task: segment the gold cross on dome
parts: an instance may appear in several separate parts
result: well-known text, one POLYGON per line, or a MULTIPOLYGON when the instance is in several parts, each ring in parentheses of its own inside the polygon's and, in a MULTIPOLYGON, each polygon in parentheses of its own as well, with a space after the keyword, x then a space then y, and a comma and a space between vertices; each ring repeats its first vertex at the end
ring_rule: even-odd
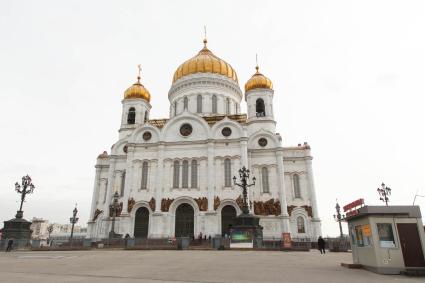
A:
POLYGON ((139 64, 137 65, 138 69, 138 77, 137 78, 140 83, 141 73, 141 64, 139 64))
POLYGON ((204 40, 203 41, 205 49, 206 48, 207 40, 207 32, 206 25, 204 25, 204 40))

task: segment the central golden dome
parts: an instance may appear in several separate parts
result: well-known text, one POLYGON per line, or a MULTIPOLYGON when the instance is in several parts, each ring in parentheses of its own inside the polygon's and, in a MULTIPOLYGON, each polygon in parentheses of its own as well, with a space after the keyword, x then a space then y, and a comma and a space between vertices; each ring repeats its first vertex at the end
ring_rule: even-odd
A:
POLYGON ((219 58, 210 51, 206 45, 207 41, 205 38, 204 43, 204 47, 197 55, 190 59, 186 61, 178 67, 174 74, 173 79, 173 83, 179 79, 183 77, 191 74, 200 73, 210 73, 224 75, 238 83, 238 79, 235 71, 230 64, 219 58))

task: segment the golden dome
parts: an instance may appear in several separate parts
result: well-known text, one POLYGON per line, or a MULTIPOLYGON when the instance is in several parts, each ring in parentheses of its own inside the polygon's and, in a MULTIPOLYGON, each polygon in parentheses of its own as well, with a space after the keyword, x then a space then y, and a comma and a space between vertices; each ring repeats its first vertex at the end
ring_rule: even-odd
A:
POLYGON ((256 73, 249 79, 245 85, 245 92, 249 91, 250 90, 260 88, 273 89, 273 85, 270 79, 269 79, 259 72, 259 68, 260 67, 256 66, 256 73))
POLYGON ((124 99, 138 98, 142 98, 149 102, 150 102, 150 98, 151 96, 149 92, 140 82, 140 76, 138 76, 138 81, 135 83, 125 91, 124 95, 124 99))
POLYGON ((190 59, 186 61, 178 67, 174 74, 173 79, 173 83, 179 79, 183 77, 191 74, 200 73, 210 73, 224 75, 238 83, 237 75, 235 71, 230 64, 219 58, 210 51, 206 45, 208 40, 204 39, 204 47, 197 55, 190 59))

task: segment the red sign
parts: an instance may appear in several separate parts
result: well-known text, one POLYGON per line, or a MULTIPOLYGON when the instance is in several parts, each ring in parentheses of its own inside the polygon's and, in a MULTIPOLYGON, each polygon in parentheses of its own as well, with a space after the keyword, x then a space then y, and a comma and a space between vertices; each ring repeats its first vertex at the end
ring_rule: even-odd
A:
POLYGON ((344 212, 345 212, 354 208, 358 206, 360 206, 364 205, 364 199, 362 198, 360 199, 359 199, 353 202, 348 204, 343 207, 344 212))
POLYGON ((355 215, 359 214, 358 210, 356 209, 351 211, 350 211, 346 213, 346 216, 347 218, 355 215))
POLYGON ((292 243, 290 233, 282 233, 282 244, 284 249, 291 249, 292 245, 292 243))

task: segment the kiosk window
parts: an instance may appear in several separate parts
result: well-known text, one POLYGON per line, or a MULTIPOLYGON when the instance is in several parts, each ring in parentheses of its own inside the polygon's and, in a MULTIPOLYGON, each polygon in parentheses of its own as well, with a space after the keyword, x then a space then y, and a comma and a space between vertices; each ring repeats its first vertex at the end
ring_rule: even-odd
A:
POLYGON ((356 237, 357 246, 362 247, 369 246, 371 245, 370 230, 370 226, 368 225, 357 225, 359 226, 355 226, 355 239, 356 237))
POLYGON ((377 227, 380 245, 380 247, 385 248, 393 248, 395 247, 395 243, 393 231, 391 223, 377 223, 377 227))

